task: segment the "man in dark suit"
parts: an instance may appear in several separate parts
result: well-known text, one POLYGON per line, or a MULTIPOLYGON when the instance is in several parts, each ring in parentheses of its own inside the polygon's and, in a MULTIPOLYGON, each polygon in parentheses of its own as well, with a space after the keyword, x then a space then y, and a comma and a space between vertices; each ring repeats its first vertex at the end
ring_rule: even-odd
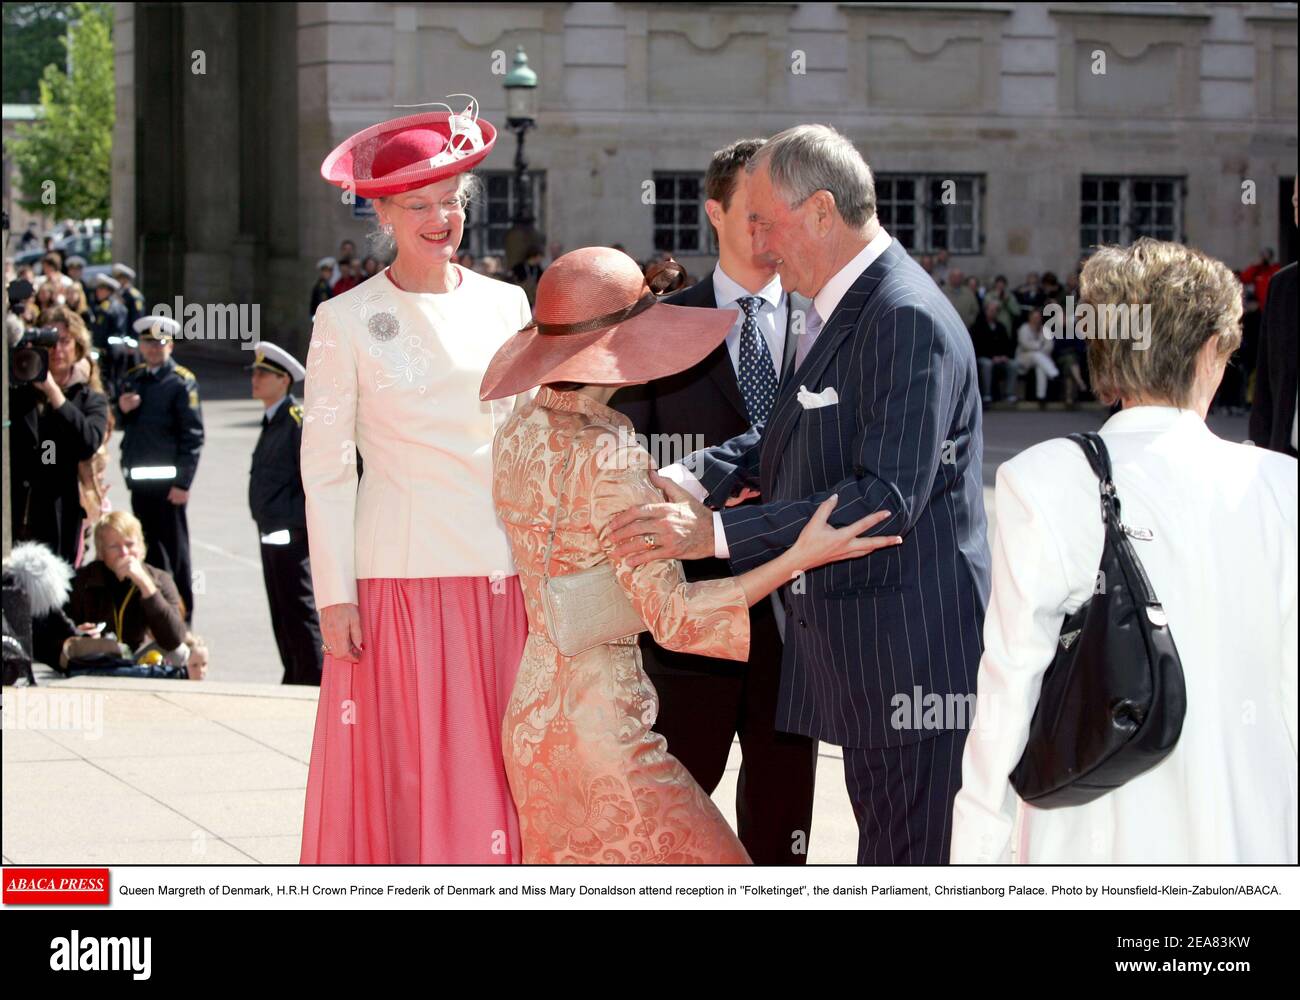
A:
MULTIPOLYGON (((1272 275, 1260 330, 1255 390, 1249 426, 1250 438, 1256 445, 1296 457, 1298 440, 1297 425, 1298 408, 1297 384, 1297 266, 1294 262, 1272 275)), ((1300 225, 1300 207, 1297 203, 1297 190, 1293 187, 1293 211, 1296 224, 1300 225)))
MULTIPOLYGON (((804 735, 776 731, 782 643, 776 603, 764 600, 751 609, 751 659, 742 664, 664 650, 644 634, 641 641, 644 665, 661 699, 655 729, 704 790, 712 795, 723 774, 734 737, 739 736, 742 754, 736 801, 738 835, 755 864, 802 864, 806 860, 813 804, 817 741, 804 735)), ((746 138, 715 152, 705 177, 706 211, 718 235, 719 263, 705 279, 664 299, 680 306, 739 309, 735 325, 725 341, 701 363, 677 375, 619 391, 610 404, 628 416, 656 453, 659 442, 685 445, 675 456, 655 455, 661 464, 678 461, 689 451, 720 444, 767 420, 782 371, 794 362, 793 318, 807 311, 807 300, 792 301, 783 291, 772 259, 755 258, 748 231, 744 167, 764 141, 746 138)), ((685 565, 689 581, 731 576, 725 561, 704 559, 685 565)))
POLYGON ((769 140, 750 163, 747 191, 754 253, 776 256, 783 288, 813 298, 794 364, 764 425, 688 458, 684 470, 668 468, 656 479, 678 502, 633 507, 612 522, 615 551, 633 565, 654 558, 697 558, 725 554, 736 573, 764 563, 790 546, 819 503, 835 493, 840 500, 829 521, 840 527, 875 511, 891 512, 875 533, 903 536, 903 544, 867 557, 836 562, 813 570, 780 589, 787 617, 778 727, 843 746, 846 780, 859 828, 858 863, 946 863, 950 845, 952 803, 959 785, 961 756, 972 713, 990 571, 983 498, 981 404, 974 351, 964 324, 933 281, 878 224, 872 173, 850 142, 828 126, 802 124, 769 140), (760 490, 762 503, 729 509, 725 502, 743 488, 760 490))

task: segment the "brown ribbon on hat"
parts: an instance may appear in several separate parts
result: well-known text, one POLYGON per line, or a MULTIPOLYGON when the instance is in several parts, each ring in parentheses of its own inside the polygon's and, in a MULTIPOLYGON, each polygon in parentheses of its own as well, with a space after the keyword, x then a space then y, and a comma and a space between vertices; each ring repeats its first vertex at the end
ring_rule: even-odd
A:
POLYGON ((684 274, 684 269, 677 261, 657 262, 649 267, 644 278, 644 283, 649 290, 636 301, 623 309, 587 320, 565 324, 553 324, 539 323, 534 319, 520 331, 535 328, 540 335, 558 336, 588 333, 618 324, 632 318, 648 309, 658 301, 658 296, 668 288, 672 281, 684 274))

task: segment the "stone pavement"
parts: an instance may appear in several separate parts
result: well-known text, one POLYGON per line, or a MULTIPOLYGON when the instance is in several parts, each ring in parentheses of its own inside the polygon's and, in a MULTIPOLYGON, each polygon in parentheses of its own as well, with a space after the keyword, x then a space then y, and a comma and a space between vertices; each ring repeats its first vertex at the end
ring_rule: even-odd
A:
POLYGON ((296 863, 317 689, 250 684, 81 677, 40 681, 37 688, 4 688, 2 859, 8 864, 109 864, 296 863))
MULTIPOLYGON (((41 677, 38 689, 4 689, 2 856, 5 864, 108 864, 297 863, 304 792, 316 706, 316 689, 282 687, 261 580, 257 536, 247 512, 247 472, 261 408, 247 396, 247 375, 232 365, 184 358, 184 344, 179 359, 196 370, 203 386, 208 439, 189 509, 196 567, 202 574, 194 624, 213 650, 210 680, 199 682, 41 677)), ((995 466, 1033 443, 1074 430, 1099 428, 1105 417, 1098 409, 1074 411, 1023 409, 985 414, 985 478, 990 517, 995 466)), ((821 745, 810 863, 853 863, 856 851, 856 829, 847 799, 839 748, 821 745)), ((734 744, 727 772, 713 797, 732 824, 739 748, 734 744)), ((1241 440, 1245 434, 1244 418, 1213 418, 1210 425, 1226 439, 1241 440)), ((122 506, 129 501, 114 460, 112 497, 122 506)))
MULTIPOLYGON (((306 778, 316 706, 316 689, 251 684, 102 678, 46 678, 38 688, 6 688, 3 745, 3 863, 8 864, 297 864, 306 778)), ((810 862, 853 862, 857 833, 845 795, 839 749, 823 744, 818 767, 818 786, 810 862)), ((735 784, 740 757, 737 744, 715 799, 734 828, 735 784)))

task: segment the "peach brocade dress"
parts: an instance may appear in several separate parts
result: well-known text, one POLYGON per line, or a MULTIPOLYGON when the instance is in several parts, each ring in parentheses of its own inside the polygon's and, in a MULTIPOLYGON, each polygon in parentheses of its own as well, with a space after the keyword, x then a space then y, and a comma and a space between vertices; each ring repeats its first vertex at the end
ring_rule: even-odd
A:
MULTIPOLYGON (((550 573, 559 577, 611 559, 607 524, 627 507, 664 499, 648 478, 650 456, 636 444, 631 423, 619 413, 583 395, 543 388, 500 429, 494 442, 494 500, 509 539, 524 595, 530 631, 501 732, 506 772, 519 815, 524 863, 687 864, 745 864, 751 859, 713 802, 651 729, 658 712, 658 695, 643 669, 636 636, 601 645, 570 658, 560 654, 547 635, 542 608, 543 557, 569 447, 575 448, 565 478, 550 573)), ((656 641, 670 649, 743 661, 749 656, 749 613, 743 590, 734 578, 685 583, 680 562, 660 559, 631 569, 615 558, 616 579, 649 626, 656 641)))

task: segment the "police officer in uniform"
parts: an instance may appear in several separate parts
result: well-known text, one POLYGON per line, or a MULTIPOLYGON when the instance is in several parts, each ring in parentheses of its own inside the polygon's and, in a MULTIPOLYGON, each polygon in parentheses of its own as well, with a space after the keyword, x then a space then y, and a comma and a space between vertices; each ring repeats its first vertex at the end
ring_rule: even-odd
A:
POLYGON ((91 332, 93 345, 98 352, 106 392, 112 400, 120 395, 122 383, 131 360, 131 348, 127 340, 128 326, 126 309, 116 296, 121 286, 116 280, 101 273, 92 282, 93 299, 91 332))
POLYGON ((262 429, 253 456, 249 487, 249 505, 261 537, 261 558, 275 638, 284 670, 283 683, 321 685, 322 639, 312 586, 305 514, 305 498, 299 466, 303 410, 290 392, 293 383, 304 378, 305 368, 285 350, 264 340, 255 344, 255 359, 249 369, 252 373, 252 396, 263 403, 262 429))
POLYGON ((144 296, 133 284, 136 274, 133 269, 122 263, 115 263, 112 270, 113 277, 120 283, 119 296, 126 310, 128 325, 133 329, 139 318, 145 315, 147 311, 144 296))
POLYGON ((132 499, 132 510, 143 526, 148 549, 145 561, 172 574, 185 606, 185 619, 190 622, 193 612, 192 576, 187 516, 187 504, 205 435, 195 374, 172 360, 173 341, 181 325, 169 317, 148 315, 138 319, 134 327, 145 363, 128 370, 117 403, 124 434, 121 444, 122 468, 132 499))

